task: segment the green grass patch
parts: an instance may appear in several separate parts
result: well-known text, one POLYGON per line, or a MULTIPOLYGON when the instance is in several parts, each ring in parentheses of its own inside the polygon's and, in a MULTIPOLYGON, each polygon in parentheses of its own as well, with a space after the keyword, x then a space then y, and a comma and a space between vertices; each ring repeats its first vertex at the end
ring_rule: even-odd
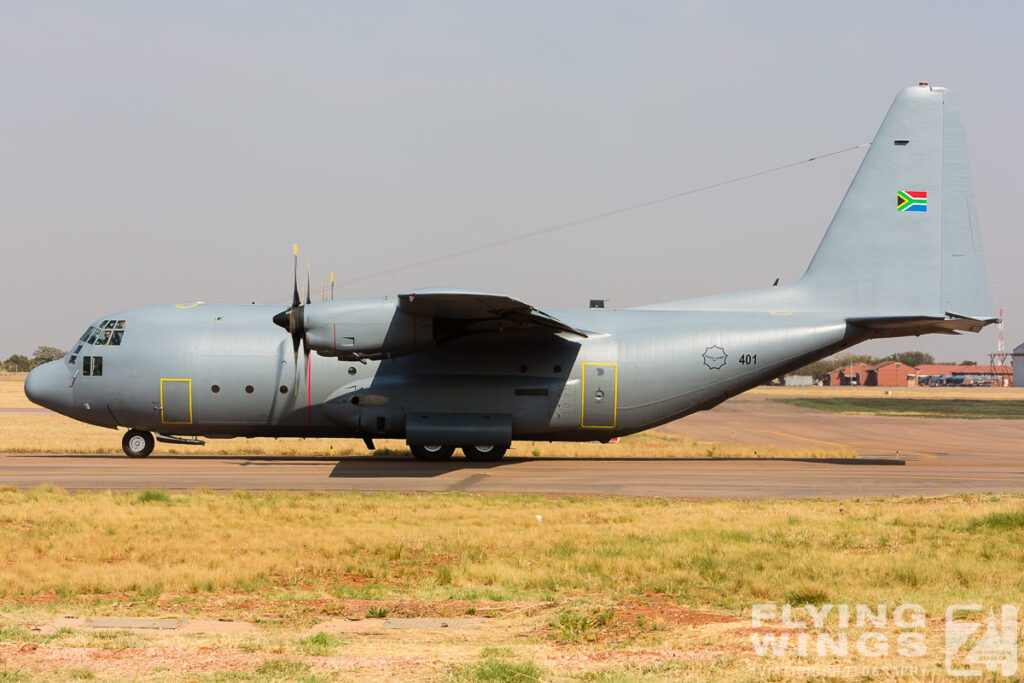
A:
POLYGON ((528 661, 515 661, 503 658, 489 657, 479 662, 462 666, 452 670, 448 677, 449 681, 486 681, 516 683, 526 683, 530 681, 542 681, 545 671, 532 662, 528 661))
POLYGON ((995 512, 970 521, 966 527, 970 530, 974 530, 985 528, 1005 531, 1024 528, 1024 510, 1014 510, 1016 511, 999 512, 995 512))
POLYGON ((385 607, 381 606, 371 606, 366 613, 366 618, 371 619, 385 619, 388 615, 388 611, 385 607))
POLYGON ((147 489, 138 493, 135 498, 135 502, 140 503, 171 503, 171 497, 168 491, 164 489, 147 489))
POLYGON ((610 623, 615 614, 613 609, 570 607, 557 612, 551 623, 554 630, 552 636, 555 640, 566 643, 593 641, 597 639, 599 630, 610 623))
POLYGON ((321 631, 317 633, 301 639, 297 641, 296 648, 300 654, 319 656, 325 656, 334 654, 336 650, 343 642, 338 636, 321 631))
POLYGON ((888 416, 969 419, 1024 419, 1024 401, 1006 400, 932 399, 836 397, 834 398, 778 398, 773 400, 800 407, 842 414, 866 414, 888 416))

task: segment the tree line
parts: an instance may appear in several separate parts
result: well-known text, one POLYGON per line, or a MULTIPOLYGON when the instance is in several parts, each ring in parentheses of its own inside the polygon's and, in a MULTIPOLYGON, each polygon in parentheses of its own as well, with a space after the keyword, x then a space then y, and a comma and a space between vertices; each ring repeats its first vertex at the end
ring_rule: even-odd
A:
POLYGON ((27 372, 41 364, 54 360, 58 360, 62 358, 66 355, 66 351, 55 347, 45 346, 39 346, 33 353, 31 358, 21 354, 14 354, 0 364, 0 368, 7 372, 27 372))

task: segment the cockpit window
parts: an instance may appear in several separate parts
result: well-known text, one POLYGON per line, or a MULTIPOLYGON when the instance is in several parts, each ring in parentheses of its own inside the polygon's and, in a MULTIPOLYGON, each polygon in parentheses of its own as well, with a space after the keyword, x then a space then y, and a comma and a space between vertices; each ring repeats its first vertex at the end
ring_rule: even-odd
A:
POLYGON ((97 326, 90 326, 82 336, 79 341, 89 344, 96 345, 120 345, 124 336, 125 320, 104 320, 97 326))
POLYGON ((75 364, 77 359, 78 355, 82 348, 82 344, 80 343, 75 346, 75 348, 71 353, 68 362, 70 364, 75 364))

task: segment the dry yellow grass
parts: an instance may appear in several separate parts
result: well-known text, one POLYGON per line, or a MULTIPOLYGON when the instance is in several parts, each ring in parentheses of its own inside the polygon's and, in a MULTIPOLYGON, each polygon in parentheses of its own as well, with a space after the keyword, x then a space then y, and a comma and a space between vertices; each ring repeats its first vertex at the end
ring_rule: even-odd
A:
MULTIPOLYGON (((719 457, 724 458, 846 458, 857 457, 851 449, 819 447, 783 448, 772 445, 743 445, 703 441, 684 435, 671 434, 655 430, 624 438, 618 444, 530 442, 515 442, 510 452, 511 456, 536 457, 598 458, 603 457, 653 458, 719 457)), ((0 453, 69 453, 112 454, 121 453, 120 441, 123 432, 84 424, 57 414, 0 413, 0 453)), ((158 444, 155 453, 225 455, 290 455, 329 456, 364 455, 368 452, 360 439, 239 438, 227 440, 211 440, 204 446, 158 444)), ((0 408, 33 408, 23 393, 23 375, 0 379, 0 408)), ((376 440, 377 454, 410 454, 404 442, 397 440, 376 440)))
POLYGON ((742 613, 753 602, 862 602, 866 604, 917 602, 930 611, 967 598, 988 604, 1021 603, 1024 597, 1018 569, 1024 558, 1024 499, 1016 495, 845 501, 843 513, 835 501, 713 501, 464 494, 182 493, 73 493, 42 487, 25 492, 0 491, 0 597, 10 601, 53 593, 69 601, 93 594, 129 593, 128 600, 152 601, 156 595, 238 591, 254 596, 547 600, 576 595, 603 595, 618 599, 667 594, 688 605, 742 613))

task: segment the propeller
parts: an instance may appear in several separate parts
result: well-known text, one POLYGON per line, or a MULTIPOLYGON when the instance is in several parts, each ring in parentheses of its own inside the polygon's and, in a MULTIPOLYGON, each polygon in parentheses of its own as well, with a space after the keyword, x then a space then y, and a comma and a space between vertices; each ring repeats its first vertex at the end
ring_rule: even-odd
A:
MULTIPOLYGON (((287 331, 291 334, 293 346, 295 373, 293 384, 293 390, 297 395, 298 387, 298 351, 301 342, 303 348, 307 378, 309 373, 310 351, 305 339, 304 308, 299 292, 297 281, 298 253, 298 246, 294 243, 293 248, 294 261, 293 272, 293 294, 292 305, 288 309, 277 314, 273 318, 273 322, 287 331)), ((311 304, 309 294, 309 267, 307 263, 307 285, 305 293, 305 304, 311 304)))

